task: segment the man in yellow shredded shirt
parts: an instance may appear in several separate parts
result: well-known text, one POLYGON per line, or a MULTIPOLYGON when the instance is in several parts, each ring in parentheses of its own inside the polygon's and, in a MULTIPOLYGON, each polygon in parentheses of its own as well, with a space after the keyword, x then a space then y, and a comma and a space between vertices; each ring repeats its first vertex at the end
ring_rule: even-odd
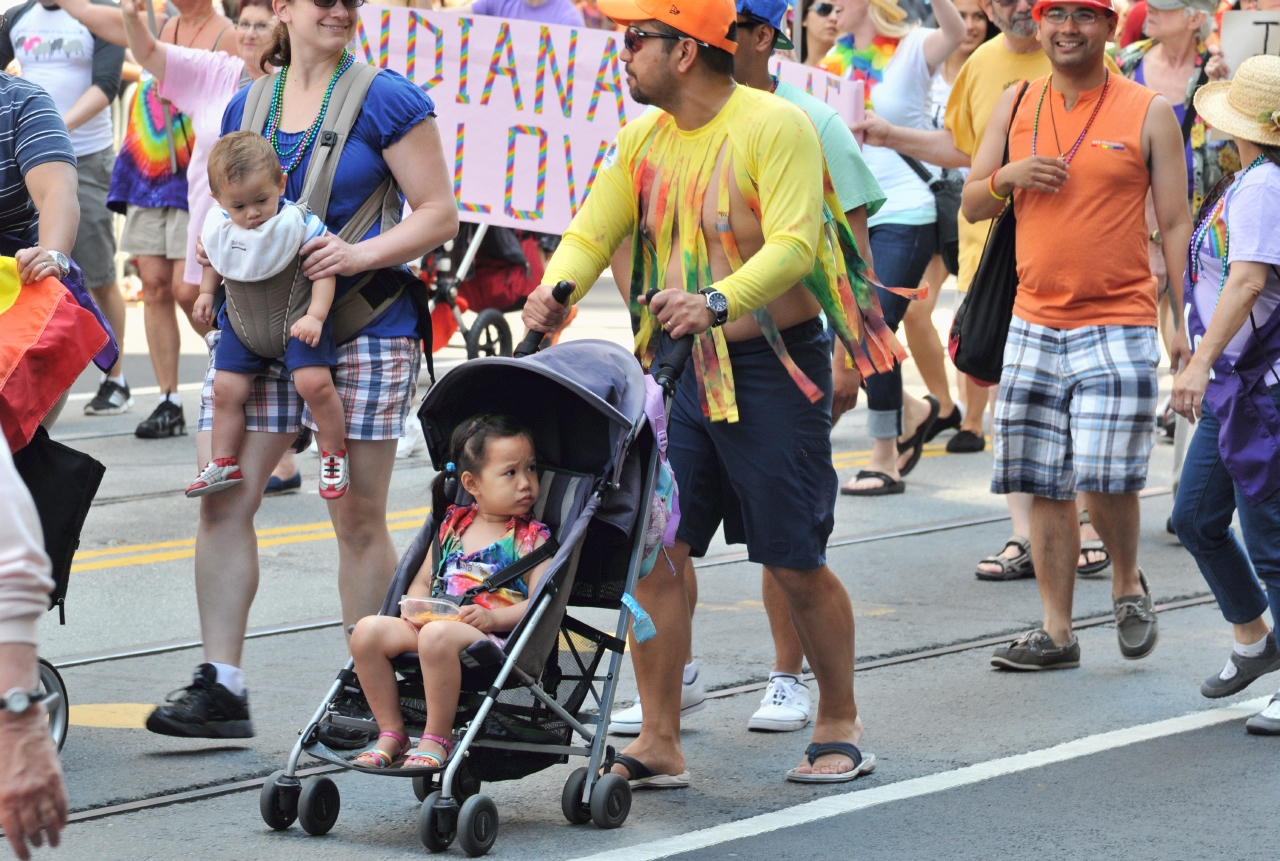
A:
MULTIPOLYGON (((612 766, 638 787, 679 787, 689 785, 679 734, 682 672, 690 640, 688 597, 681 573, 689 556, 702 556, 722 520, 730 543, 747 543, 750 560, 767 566, 783 590, 821 692, 812 745, 787 779, 803 782, 843 782, 873 770, 875 758, 856 749, 862 733, 853 694, 853 618, 849 595, 824 560, 838 486, 829 447, 832 392, 831 342, 818 314, 826 305, 811 282, 840 272, 824 222, 824 163, 818 135, 803 111, 770 94, 733 83, 736 9, 731 0, 599 0, 599 9, 626 27, 622 57, 633 99, 660 107, 625 126, 523 314, 526 326, 550 332, 566 315, 550 294, 559 280, 574 283, 573 302, 585 295, 625 238, 633 237, 631 304, 638 353, 648 365, 657 351, 661 327, 673 339, 699 335, 678 387, 669 428, 669 455, 681 494, 681 522, 675 547, 638 586, 636 597, 652 617, 658 633, 644 643, 632 642, 637 684, 644 706, 641 733, 612 766), (653 287, 664 288, 647 310, 639 299, 653 287)), ((890 363, 896 346, 871 313, 864 320, 870 357, 855 355, 862 367, 890 363)), ((859 323, 837 313, 832 325, 846 332, 859 323)))

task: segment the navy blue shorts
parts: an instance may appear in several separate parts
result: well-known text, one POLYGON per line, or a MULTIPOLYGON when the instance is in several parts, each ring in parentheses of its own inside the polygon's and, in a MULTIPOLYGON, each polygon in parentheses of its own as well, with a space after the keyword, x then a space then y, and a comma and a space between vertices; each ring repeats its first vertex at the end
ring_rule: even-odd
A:
MULTIPOLYGON (((272 363, 277 360, 262 357, 249 350, 237 336, 232 326, 228 324, 221 329, 221 336, 214 358, 214 369, 256 376, 265 374, 272 363)), ((314 349, 297 338, 290 338, 284 356, 280 361, 291 371, 304 367, 315 366, 334 367, 337 363, 337 351, 333 336, 331 317, 324 321, 320 340, 314 349)))
POLYGON ((747 545, 750 562, 809 571, 825 564, 825 546, 833 528, 838 482, 831 453, 832 359, 830 338, 818 317, 781 332, 792 359, 826 395, 814 404, 801 392, 763 337, 728 344, 739 413, 739 422, 712 422, 701 413, 695 369, 690 361, 680 379, 669 425, 669 459, 677 477, 681 514, 677 537, 690 545, 692 556, 703 557, 722 520, 727 542, 747 545))

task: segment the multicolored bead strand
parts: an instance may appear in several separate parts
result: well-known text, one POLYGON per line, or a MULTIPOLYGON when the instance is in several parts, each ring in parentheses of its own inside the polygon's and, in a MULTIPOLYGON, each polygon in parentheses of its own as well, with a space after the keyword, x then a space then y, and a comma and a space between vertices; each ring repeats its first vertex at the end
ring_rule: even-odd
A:
POLYGON ((281 162, 281 167, 287 176, 297 168, 315 140, 324 121, 332 94, 337 81, 355 62, 354 55, 344 49, 342 57, 330 80, 326 90, 317 116, 311 125, 292 146, 282 147, 279 141, 279 127, 282 111, 283 93, 289 70, 287 66, 281 69, 275 83, 264 136, 271 144, 281 162))

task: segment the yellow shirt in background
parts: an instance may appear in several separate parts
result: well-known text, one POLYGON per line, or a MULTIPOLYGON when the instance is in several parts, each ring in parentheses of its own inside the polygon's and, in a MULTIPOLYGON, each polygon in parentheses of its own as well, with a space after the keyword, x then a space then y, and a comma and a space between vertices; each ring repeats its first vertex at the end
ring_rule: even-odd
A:
MULTIPOLYGON (((978 47, 962 67, 953 86, 946 108, 944 125, 951 131, 956 148, 972 157, 976 154, 987 127, 991 113, 1004 90, 1020 81, 1036 80, 1051 73, 1052 65, 1042 50, 1017 55, 1005 49, 1003 36, 997 36, 978 47)), ((991 223, 988 219, 973 225, 960 213, 959 218, 959 272, 957 280, 958 290, 966 292, 979 263, 991 223)), ((1107 68, 1115 74, 1120 74, 1109 55, 1106 59, 1107 68)))

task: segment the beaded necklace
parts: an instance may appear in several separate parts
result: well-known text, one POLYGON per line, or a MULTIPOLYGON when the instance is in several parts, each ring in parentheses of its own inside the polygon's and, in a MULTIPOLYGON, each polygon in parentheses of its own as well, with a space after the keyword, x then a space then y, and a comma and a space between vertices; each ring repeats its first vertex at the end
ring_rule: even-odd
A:
POLYGON ((288 65, 282 68, 276 80, 264 135, 273 148, 281 162, 281 166, 286 176, 292 173, 298 166, 318 134, 326 115, 332 93, 339 78, 354 64, 355 58, 348 50, 344 49, 342 57, 330 80, 326 90, 317 116, 311 125, 292 146, 284 147, 279 143, 279 127, 282 111, 283 93, 289 69, 288 65))
MULTIPOLYGON (((1074 145, 1068 153, 1063 154, 1059 148, 1059 155, 1068 166, 1072 159, 1083 142, 1089 129, 1096 118, 1102 105, 1108 90, 1110 73, 1107 71, 1102 92, 1089 118, 1074 145)), ((1047 79, 1040 95, 1035 114, 1033 128, 1031 151, 1033 156, 1036 155, 1040 114, 1047 93, 1051 83, 1051 74, 1047 79)), ((1052 103, 1050 107, 1052 114, 1052 103)))
POLYGON ((1215 311, 1228 277, 1229 263, 1229 225, 1225 217, 1225 207, 1231 190, 1236 189, 1250 171, 1264 163, 1267 157, 1259 155, 1240 175, 1228 192, 1223 195, 1208 215, 1201 221, 1192 237, 1191 246, 1194 251, 1191 261, 1191 283, 1194 288, 1198 283, 1200 271, 1199 251, 1202 244, 1220 221, 1222 226, 1221 235, 1217 243, 1219 247, 1218 256, 1222 264, 1215 306, 1215 311))

